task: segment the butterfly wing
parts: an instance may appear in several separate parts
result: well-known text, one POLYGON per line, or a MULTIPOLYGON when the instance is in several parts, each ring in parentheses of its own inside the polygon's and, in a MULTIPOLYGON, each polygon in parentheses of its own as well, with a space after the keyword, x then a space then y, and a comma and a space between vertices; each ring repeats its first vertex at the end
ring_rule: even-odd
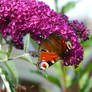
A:
POLYGON ((59 35, 55 33, 54 33, 49 36, 49 40, 53 47, 57 55, 60 57, 64 56, 65 50, 66 52, 67 45, 66 44, 66 40, 62 37, 59 35))
POLYGON ((43 40, 40 44, 39 49, 39 61, 38 65, 39 63, 39 68, 42 70, 44 70, 55 63, 59 58, 60 56, 61 58, 64 54, 66 49, 66 40, 57 34, 53 33, 54 34, 49 35, 47 39, 43 40))

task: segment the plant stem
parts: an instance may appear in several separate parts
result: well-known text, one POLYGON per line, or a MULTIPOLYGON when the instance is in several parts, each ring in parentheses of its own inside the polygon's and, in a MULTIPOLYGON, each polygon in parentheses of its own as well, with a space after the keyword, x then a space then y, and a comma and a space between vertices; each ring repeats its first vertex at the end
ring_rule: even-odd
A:
POLYGON ((65 74, 66 76, 64 67, 61 66, 62 71, 61 78, 62 82, 61 85, 62 83, 62 88, 63 92, 67 92, 66 83, 65 77, 66 79, 65 74))

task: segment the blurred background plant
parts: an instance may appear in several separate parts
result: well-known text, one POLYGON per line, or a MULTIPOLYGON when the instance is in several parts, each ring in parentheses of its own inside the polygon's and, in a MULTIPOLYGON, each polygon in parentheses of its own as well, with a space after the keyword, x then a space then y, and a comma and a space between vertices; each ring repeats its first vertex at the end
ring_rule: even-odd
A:
MULTIPOLYGON (((12 44, 7 44, 5 40, 3 39, 1 35, 0 36, 0 84, 1 92, 4 92, 4 90, 7 92, 45 92, 54 92, 53 90, 54 88, 55 92, 92 92, 92 55, 91 56, 92 48, 92 35, 90 34, 89 40, 85 42, 81 42, 81 44, 84 48, 84 58, 82 62, 77 69, 74 69, 74 67, 62 67, 61 65, 61 61, 59 61, 50 68, 54 68, 52 69, 47 69, 47 70, 43 72, 36 69, 36 64, 35 66, 38 57, 37 57, 36 53, 38 49, 38 45, 35 41, 31 39, 29 34, 27 34, 24 39, 24 51, 21 52, 21 50, 15 49, 12 44), (30 73, 31 76, 27 76, 29 75, 25 72, 23 72, 23 69, 24 69, 25 71, 26 67, 30 67, 27 70, 29 74, 30 73), (46 87, 46 85, 51 85, 47 83, 50 83, 53 84, 53 89, 46 87), (46 84, 43 86, 41 85, 46 82, 46 84), (27 78, 30 78, 31 80, 30 82, 27 78), (31 55, 28 53, 30 50, 31 55), (24 73, 25 76, 23 78, 23 73, 24 73), (31 65, 34 68, 30 68, 31 65), (32 56, 33 54, 34 52, 34 57, 32 56), (21 69, 22 70, 22 74, 21 71, 21 69), (54 86, 55 84, 56 86, 56 87, 54 86), (24 66, 23 64, 24 61, 24 66), (30 66, 29 64, 30 62, 30 66), (21 68, 22 65, 22 69, 21 68), (29 63, 26 63, 27 62, 29 63)), ((76 6, 77 3, 81 1, 70 1, 64 5, 60 8, 59 8, 58 4, 58 0, 54 0, 55 6, 56 11, 62 13, 66 13, 76 6)))

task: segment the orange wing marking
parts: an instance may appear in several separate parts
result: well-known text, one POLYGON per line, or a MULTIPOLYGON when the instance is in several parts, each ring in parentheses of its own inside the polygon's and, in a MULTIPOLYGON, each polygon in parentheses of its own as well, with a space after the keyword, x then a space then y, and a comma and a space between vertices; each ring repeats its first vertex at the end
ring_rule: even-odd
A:
POLYGON ((46 62, 51 61, 53 64, 53 61, 57 61, 58 60, 58 56, 54 53, 52 52, 42 52, 41 55, 41 62, 46 62))

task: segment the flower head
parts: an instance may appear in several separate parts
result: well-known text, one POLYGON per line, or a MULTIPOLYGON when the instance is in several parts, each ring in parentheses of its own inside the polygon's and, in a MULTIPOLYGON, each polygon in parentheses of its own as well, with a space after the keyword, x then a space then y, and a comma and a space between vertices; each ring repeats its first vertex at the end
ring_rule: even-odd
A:
POLYGON ((71 22, 69 21, 67 16, 61 13, 57 13, 53 10, 50 9, 48 5, 47 5, 43 2, 35 0, 15 0, 1 0, 0 3, 0 32, 3 36, 5 39, 8 35, 9 38, 11 38, 13 43, 15 43, 15 45, 21 47, 19 48, 23 48, 23 36, 28 33, 30 33, 32 38, 37 42, 47 38, 49 34, 53 33, 54 32, 58 33, 67 40, 71 40, 70 41, 72 45, 72 49, 67 53, 67 57, 61 58, 64 60, 63 65, 75 65, 76 68, 83 59, 83 49, 79 42, 78 38, 84 38, 82 39, 87 40, 88 38, 88 29, 82 24, 84 23, 80 23, 77 21, 73 21, 71 22))
POLYGON ((85 27, 83 22, 78 22, 78 20, 74 20, 70 22, 70 23, 73 28, 73 29, 77 36, 77 38, 81 38, 80 39, 85 41, 89 39, 88 37, 89 33, 89 30, 85 27))

